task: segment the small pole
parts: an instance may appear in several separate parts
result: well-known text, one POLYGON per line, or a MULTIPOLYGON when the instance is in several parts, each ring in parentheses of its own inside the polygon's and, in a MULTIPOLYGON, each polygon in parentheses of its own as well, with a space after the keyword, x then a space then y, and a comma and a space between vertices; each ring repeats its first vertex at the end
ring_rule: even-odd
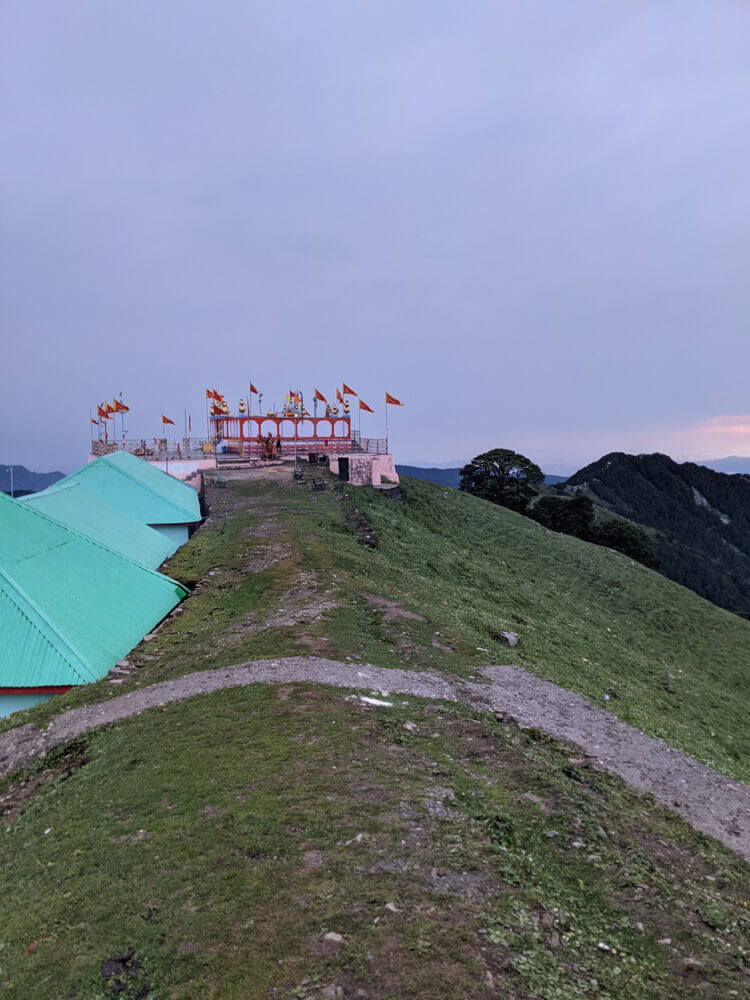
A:
POLYGON ((389 454, 388 443, 389 438, 388 431, 388 404, 386 401, 385 406, 385 412, 386 434, 386 454, 389 454))
POLYGON ((11 497, 14 498, 14 468, 12 464, 10 467, 11 493, 11 497))

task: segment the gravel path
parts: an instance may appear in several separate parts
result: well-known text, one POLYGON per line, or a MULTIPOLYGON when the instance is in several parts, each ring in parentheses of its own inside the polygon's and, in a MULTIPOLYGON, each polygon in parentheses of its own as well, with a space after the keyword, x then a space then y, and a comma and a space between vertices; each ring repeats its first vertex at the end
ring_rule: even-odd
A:
POLYGON ((148 708, 223 689, 255 683, 311 682, 360 690, 409 694, 429 699, 455 701, 502 713, 522 726, 535 727, 577 747, 600 766, 617 774, 638 791, 650 793, 661 803, 676 811, 696 829, 709 834, 750 862, 750 786, 721 775, 687 755, 631 727, 581 697, 515 666, 491 666, 483 669, 485 683, 473 683, 429 673, 380 668, 313 657, 253 661, 226 668, 188 674, 98 704, 74 709, 57 715, 44 731, 29 724, 0 734, 0 777, 30 763, 35 757, 90 730, 138 714, 148 708))

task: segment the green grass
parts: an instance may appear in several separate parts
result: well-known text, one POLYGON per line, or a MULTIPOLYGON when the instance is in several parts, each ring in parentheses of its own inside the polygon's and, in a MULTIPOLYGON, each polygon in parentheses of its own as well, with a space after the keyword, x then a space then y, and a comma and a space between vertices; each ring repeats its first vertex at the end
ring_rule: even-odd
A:
MULTIPOLYGON (((554 740, 460 707, 399 697, 391 708, 367 710, 341 692, 300 685, 257 685, 159 707, 58 749, 0 786, 0 993, 46 1000, 249 1000, 272 997, 320 1000, 338 986, 346 996, 447 1000, 472 997, 621 1000, 673 998, 741 996, 748 980, 748 868, 739 858, 610 775, 577 767, 554 740), (131 950, 129 969, 104 978, 101 963, 131 950), (331 930, 344 936, 341 945, 324 939, 331 930)), ((104 700, 168 677, 249 659, 307 653, 473 676, 482 663, 518 662, 601 703, 606 691, 616 714, 732 775, 748 775, 743 668, 750 658, 750 625, 617 554, 546 531, 527 519, 457 492, 405 479, 403 504, 333 482, 324 494, 282 482, 257 481, 221 492, 236 509, 214 517, 170 562, 166 571, 198 587, 174 617, 129 657, 137 669, 123 686, 104 680, 3 721, 6 728, 29 720, 41 725, 67 707, 104 700), (361 546, 345 516, 353 502, 377 530, 378 549, 361 546), (323 599, 334 605, 288 625, 285 615, 323 599), (520 633, 520 646, 510 650, 498 635, 504 628, 520 633), (390 611, 371 602, 372 595, 391 599, 390 611)))
POLYGON ((727 774, 746 779, 750 778, 750 732, 746 723, 750 688, 750 624, 622 555, 545 529, 520 515, 456 491, 413 480, 404 481, 405 504, 391 504, 369 489, 356 493, 357 506, 372 523, 382 542, 378 550, 365 556, 344 541, 333 541, 334 561, 360 579, 363 586, 398 595, 404 605, 424 615, 439 629, 456 635, 475 652, 463 664, 515 662, 604 706, 604 694, 611 696, 607 707, 625 721, 682 749, 727 774), (504 629, 520 634, 520 646, 510 650, 499 635, 504 629))
POLYGON ((339 985, 347 996, 458 998, 496 995, 637 1000, 690 997, 698 980, 710 985, 700 995, 723 999, 744 986, 750 921, 742 895, 748 869, 734 856, 608 775, 577 769, 551 740, 499 724, 490 716, 409 699, 375 712, 345 700, 345 694, 306 686, 253 686, 156 708, 57 752, 1 790, 6 806, 23 793, 21 781, 40 784, 0 833, 0 990, 9 997, 83 1000, 189 998, 321 997, 325 988, 339 985), (103 962, 131 949, 138 966, 120 993, 101 971, 103 962), (329 931, 343 935, 341 945, 325 941, 329 931))
POLYGON ((205 526, 165 567, 173 577, 202 585, 150 643, 143 643, 130 658, 141 667, 124 688, 102 681, 0 722, 0 729, 28 720, 43 724, 64 708, 117 695, 132 688, 187 672, 261 658, 313 653, 342 659, 347 656, 379 666, 439 670, 471 677, 482 663, 517 663, 582 695, 613 712, 636 727, 687 752, 732 777, 750 779, 750 733, 745 720, 749 698, 750 624, 622 555, 543 528, 531 520, 465 494, 412 479, 403 479, 404 503, 396 503, 369 489, 345 489, 331 478, 329 492, 313 494, 303 487, 267 479, 229 488, 253 506, 205 526), (338 605, 301 625, 281 625, 297 581, 306 574, 315 580, 317 591, 338 605), (380 545, 375 551, 359 544, 344 516, 353 502, 375 527, 380 545), (384 618, 384 613, 367 601, 368 594, 384 596, 425 619, 384 618), (247 567, 267 545, 285 545, 285 557, 258 573, 247 567), (520 644, 511 650, 499 634, 506 629, 520 634, 520 644))

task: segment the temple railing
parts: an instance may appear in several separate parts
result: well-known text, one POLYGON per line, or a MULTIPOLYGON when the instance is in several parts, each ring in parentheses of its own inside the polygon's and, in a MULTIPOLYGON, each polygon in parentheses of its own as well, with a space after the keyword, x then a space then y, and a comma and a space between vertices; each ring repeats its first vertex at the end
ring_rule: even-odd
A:
POLYGON ((192 460, 214 456, 216 446, 216 440, 205 438, 151 439, 129 439, 104 442, 96 440, 91 441, 91 454, 97 457, 121 451, 125 451, 148 460, 156 461, 167 459, 173 460, 188 459, 192 460))
POLYGON ((351 444, 351 452, 362 454, 388 454, 388 439, 384 438, 365 438, 361 437, 358 431, 352 431, 351 444))

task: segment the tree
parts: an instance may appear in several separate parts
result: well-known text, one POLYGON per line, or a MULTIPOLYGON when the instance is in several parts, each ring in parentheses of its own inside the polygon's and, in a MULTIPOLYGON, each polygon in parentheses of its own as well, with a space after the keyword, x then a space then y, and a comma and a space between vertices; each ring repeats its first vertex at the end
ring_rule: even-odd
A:
POLYGON ((461 469, 459 489, 508 508, 523 513, 527 510, 529 502, 536 494, 544 479, 544 474, 538 466, 527 458, 513 451, 506 449, 494 449, 474 457, 471 462, 461 469))
POLYGON ((642 529, 624 520, 618 518, 604 523, 596 527, 590 539, 597 544, 614 549, 651 568, 659 568, 660 560, 655 547, 649 535, 642 529))
POLYGON ((595 520, 595 513, 593 501, 586 494, 578 494, 571 499, 549 496, 541 497, 535 504, 529 513, 532 518, 553 531, 566 533, 582 539, 589 539, 595 520))

